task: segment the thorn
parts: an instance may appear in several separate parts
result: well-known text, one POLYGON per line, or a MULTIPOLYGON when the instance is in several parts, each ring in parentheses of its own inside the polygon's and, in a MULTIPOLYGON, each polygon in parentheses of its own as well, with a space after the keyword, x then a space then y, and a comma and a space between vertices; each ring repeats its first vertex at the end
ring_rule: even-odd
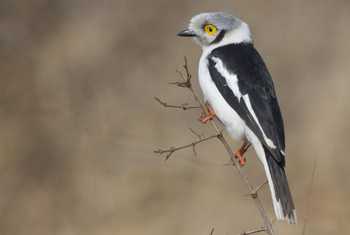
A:
POLYGON ((195 148, 195 144, 192 145, 193 154, 197 157, 197 153, 195 148))
POLYGON ((215 230, 214 226, 211 230, 209 235, 213 235, 215 230))
POLYGON ((164 161, 166 161, 170 158, 173 153, 174 152, 170 152, 165 156, 164 161))
POLYGON ((154 96, 154 99, 158 101, 161 100, 156 96, 154 96))
POLYGON ((254 199, 258 197, 258 191, 261 190, 262 187, 268 183, 268 182, 266 179, 264 182, 257 187, 251 192, 248 194, 246 194, 246 196, 250 196, 254 199))
POLYGON ((191 83, 189 81, 186 81, 182 82, 169 82, 169 84, 179 86, 177 87, 185 88, 189 88, 191 87, 191 83))

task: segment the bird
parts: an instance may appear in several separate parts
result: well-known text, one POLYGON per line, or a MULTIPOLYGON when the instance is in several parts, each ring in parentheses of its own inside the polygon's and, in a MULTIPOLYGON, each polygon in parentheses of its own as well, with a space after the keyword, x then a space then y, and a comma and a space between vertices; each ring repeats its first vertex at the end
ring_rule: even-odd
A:
POLYGON ((234 154, 242 168, 246 162, 244 154, 251 145, 254 149, 257 156, 263 166, 270 190, 275 214, 278 220, 286 221, 290 224, 295 224, 297 221, 295 205, 290 190, 285 170, 285 137, 283 120, 272 78, 263 59, 254 46, 249 25, 239 18, 224 12, 205 12, 192 17, 187 27, 176 35, 183 37, 191 37, 202 49, 198 67, 198 80, 208 112, 199 119, 204 123, 215 118, 220 121, 229 135, 236 140, 244 143, 234 154))

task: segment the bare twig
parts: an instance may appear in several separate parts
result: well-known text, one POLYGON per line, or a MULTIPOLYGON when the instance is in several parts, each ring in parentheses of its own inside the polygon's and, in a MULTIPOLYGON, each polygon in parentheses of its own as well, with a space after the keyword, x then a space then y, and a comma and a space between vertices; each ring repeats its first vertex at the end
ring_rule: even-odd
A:
MULTIPOLYGON (((249 194, 253 200, 257 208, 264 223, 264 227, 262 228, 249 231, 243 233, 244 235, 256 233, 261 232, 265 232, 270 235, 274 235, 275 234, 271 223, 260 199, 258 196, 258 192, 265 183, 261 185, 255 189, 249 181, 247 176, 242 170, 236 159, 234 154, 228 142, 219 129, 214 120, 209 120, 216 134, 203 139, 197 141, 190 144, 174 148, 170 148, 166 150, 158 150, 154 152, 161 154, 167 154, 165 159, 168 159, 175 151, 186 148, 193 147, 197 144, 205 141, 212 138, 217 138, 223 145, 230 158, 231 163, 230 165, 234 166, 239 175, 241 179, 249 190, 249 194)), ((180 71, 177 71, 182 79, 183 81, 172 82, 171 84, 175 85, 182 88, 187 88, 191 93, 194 99, 199 105, 204 114, 208 115, 208 109, 203 103, 194 90, 192 86, 191 79, 192 77, 189 71, 187 60, 186 56, 184 59, 184 66, 183 64, 184 73, 180 71)), ((164 103, 157 101, 160 103, 164 106, 164 103)))
MULTIPOLYGON (((175 147, 171 147, 167 149, 159 149, 154 151, 154 153, 161 154, 159 155, 164 155, 165 153, 165 160, 168 160, 174 152, 184 149, 190 148, 194 149, 195 146, 200 143, 207 141, 214 138, 218 138, 218 137, 217 133, 216 135, 212 135, 208 137, 202 138, 200 140, 193 142, 189 144, 184 145, 175 147)), ((192 150, 194 151, 196 150, 192 150)))
POLYGON ((194 109, 198 109, 201 107, 197 106, 192 106, 185 103, 186 104, 176 105, 172 105, 167 103, 163 101, 159 98, 158 97, 154 97, 155 100, 163 106, 167 108, 173 108, 185 110, 194 109))
POLYGON ((262 227, 260 228, 248 231, 242 233, 241 235, 248 235, 262 232, 266 232, 267 231, 265 227, 262 227))
POLYGON ((266 179, 264 182, 257 187, 256 186, 256 190, 255 188, 254 191, 249 193, 248 195, 254 198, 258 196, 258 194, 257 196, 259 190, 263 188, 262 187, 266 185, 268 182, 266 179))

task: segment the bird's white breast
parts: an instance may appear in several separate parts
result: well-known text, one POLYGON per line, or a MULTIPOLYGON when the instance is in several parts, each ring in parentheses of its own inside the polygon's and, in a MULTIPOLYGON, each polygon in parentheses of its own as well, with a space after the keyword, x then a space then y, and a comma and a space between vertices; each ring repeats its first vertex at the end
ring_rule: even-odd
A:
POLYGON ((211 78, 210 75, 207 64, 208 63, 207 58, 207 53, 203 53, 200 60, 199 65, 199 83, 203 93, 205 101, 208 102, 215 112, 215 113, 218 118, 224 125, 229 134, 236 140, 240 140, 244 138, 245 128, 246 125, 236 112, 226 101, 217 88, 215 84, 211 78))

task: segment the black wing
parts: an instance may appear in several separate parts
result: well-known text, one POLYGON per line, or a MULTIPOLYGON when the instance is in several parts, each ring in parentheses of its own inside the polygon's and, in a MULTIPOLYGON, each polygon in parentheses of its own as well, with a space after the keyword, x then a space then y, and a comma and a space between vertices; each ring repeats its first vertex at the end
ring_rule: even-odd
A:
POLYGON ((274 158, 281 166, 285 165, 284 153, 285 145, 284 128, 283 121, 279 106, 275 92, 273 82, 265 64, 259 54, 251 43, 242 43, 240 44, 232 44, 214 49, 208 57, 208 64, 210 75, 223 97, 245 122, 251 130, 255 133, 266 148, 270 151, 274 158), (277 148, 272 148, 268 145, 263 137, 263 134, 243 99, 238 100, 229 87, 219 71, 215 67, 216 63, 213 57, 220 59, 227 70, 231 73, 236 75, 238 79, 238 85, 242 95, 248 94, 252 108, 265 134, 274 144, 277 148))

